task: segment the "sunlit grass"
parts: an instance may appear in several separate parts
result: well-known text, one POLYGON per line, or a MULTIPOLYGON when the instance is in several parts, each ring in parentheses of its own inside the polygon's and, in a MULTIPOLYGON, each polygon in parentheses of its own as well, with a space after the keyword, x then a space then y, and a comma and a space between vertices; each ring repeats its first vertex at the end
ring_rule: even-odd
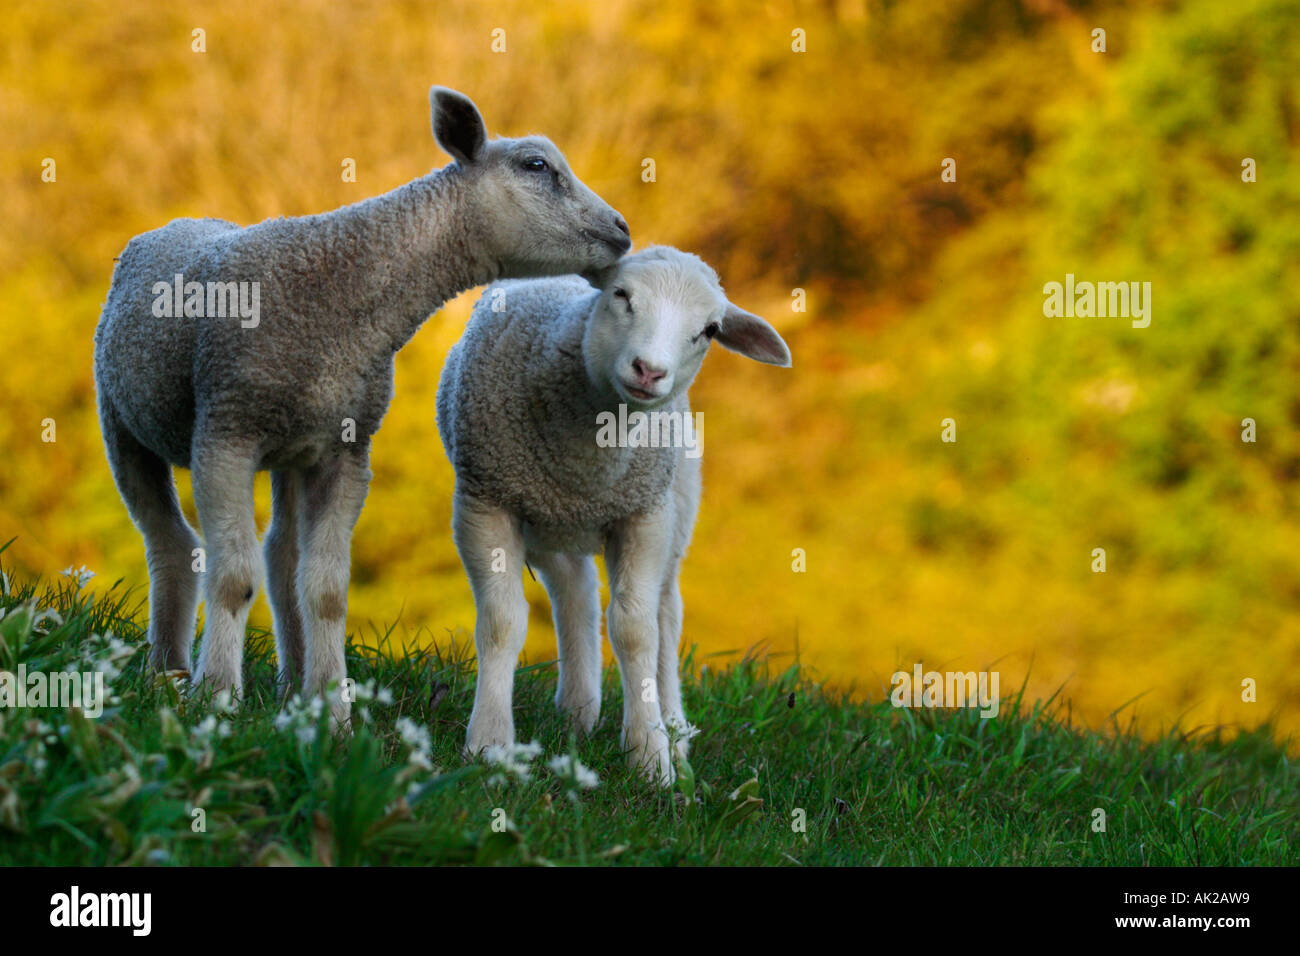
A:
MULTIPOLYGON (((0 864, 573 864, 780 865, 903 864, 1267 865, 1295 862, 1299 773, 1265 728, 1239 735, 1171 735, 1146 743, 1119 727, 1100 734, 1073 728, 1058 701, 1004 700, 999 717, 983 721, 972 711, 915 711, 852 704, 804 680, 795 666, 777 674, 751 656, 722 671, 704 665, 684 686, 688 714, 702 730, 672 792, 653 789, 626 768, 616 739, 619 692, 614 671, 606 672, 606 717, 590 740, 573 741, 553 708, 554 669, 548 660, 521 667, 516 680, 516 720, 521 739, 538 741, 542 755, 525 762, 529 779, 458 757, 473 691, 472 659, 462 651, 349 655, 349 673, 359 684, 355 735, 339 744, 328 734, 320 708, 276 705, 270 644, 264 632, 250 634, 245 701, 235 710, 185 697, 177 681, 145 672, 143 653, 133 653, 112 685, 115 702, 95 721, 75 710, 0 709, 0 864), (561 764, 545 765, 564 754, 598 774, 599 785, 585 790, 561 764)), ((6 579, 0 622, 0 669, 94 667, 107 630, 140 649, 139 600, 118 586, 82 589, 69 579, 45 586, 6 579)))

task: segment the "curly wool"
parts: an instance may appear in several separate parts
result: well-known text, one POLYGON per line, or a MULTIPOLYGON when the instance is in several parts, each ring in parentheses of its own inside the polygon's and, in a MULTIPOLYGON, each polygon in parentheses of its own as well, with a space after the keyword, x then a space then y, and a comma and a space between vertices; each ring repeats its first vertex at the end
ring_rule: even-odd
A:
MULTIPOLYGON (((476 305, 464 334, 448 356, 438 390, 438 426, 461 487, 470 494, 496 504, 520 516, 534 537, 546 539, 554 550, 590 551, 584 539, 604 533, 614 522, 633 514, 653 511, 666 499, 681 449, 659 447, 613 448, 597 446, 598 414, 617 410, 618 398, 593 386, 584 365, 582 344, 586 321, 601 294, 577 277, 494 283, 476 305), (492 304, 504 293, 505 309, 493 312, 492 304)), ((689 412, 685 393, 662 411, 689 412)))
POLYGON ((120 256, 96 336, 96 375, 100 394, 136 438, 172 465, 190 466, 196 424, 207 439, 252 442, 276 465, 317 458, 339 441, 341 420, 351 417, 363 437, 376 431, 391 398, 393 358, 436 306, 460 290, 495 274, 471 235, 454 226, 464 220, 458 167, 450 166, 383 195, 326 214, 269 221, 243 228, 219 219, 181 219, 132 239, 120 256), (261 316, 256 328, 242 327, 239 316, 195 318, 153 315, 154 285, 179 275, 186 282, 258 283, 261 316), (436 246, 447 253, 433 263, 418 261, 418 251, 436 246))

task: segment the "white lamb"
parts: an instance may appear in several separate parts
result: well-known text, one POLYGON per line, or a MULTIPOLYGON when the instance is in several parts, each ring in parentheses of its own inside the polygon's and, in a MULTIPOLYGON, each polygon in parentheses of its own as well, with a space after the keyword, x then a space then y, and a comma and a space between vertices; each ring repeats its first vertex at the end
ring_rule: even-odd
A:
MULTIPOLYGON (((121 255, 95 337, 95 375, 105 447, 121 497, 144 537, 150 574, 149 658, 156 668, 189 670, 197 599, 198 542, 179 507, 170 466, 192 469, 195 501, 206 545, 206 627, 194 683, 239 694, 245 621, 263 575, 252 502, 254 474, 272 471, 273 520, 264 545, 282 682, 316 695, 343 678, 351 535, 369 488, 369 446, 393 395, 394 355, 445 301, 464 290, 506 276, 556 275, 607 267, 631 246, 625 222, 571 173, 557 148, 542 137, 489 140, 476 106, 460 93, 435 86, 430 93, 434 137, 456 162, 383 195, 324 214, 268 221, 244 228, 218 220, 181 219, 132 239, 121 255)), ((340 724, 350 716, 347 695, 334 693, 330 716, 340 724)))
POLYGON ((599 713, 601 668, 599 584, 593 554, 604 551, 611 591, 607 629, 620 665, 624 700, 622 738, 630 763, 663 784, 675 778, 669 736, 684 757, 692 730, 683 711, 677 666, 683 613, 677 573, 692 533, 700 495, 700 466, 687 392, 712 341, 764 363, 790 366, 787 344, 767 322, 729 303, 713 270, 695 256, 663 246, 628 256, 592 280, 599 291, 577 277, 496 283, 486 291, 446 363, 438 391, 438 427, 456 475, 452 522, 454 537, 475 597, 478 676, 466 752, 513 744, 512 674, 525 641, 528 611, 521 580, 525 562, 538 570, 551 600, 559 646, 557 704, 583 733, 592 729, 599 713), (625 442, 608 447, 619 431, 610 421, 629 424, 625 442), (635 412, 659 415, 638 424, 635 412))

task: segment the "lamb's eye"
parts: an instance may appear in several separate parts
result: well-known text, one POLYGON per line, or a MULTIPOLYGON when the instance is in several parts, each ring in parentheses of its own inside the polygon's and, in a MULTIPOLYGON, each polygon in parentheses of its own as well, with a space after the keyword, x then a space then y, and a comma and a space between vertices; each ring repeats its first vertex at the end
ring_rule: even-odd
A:
POLYGON ((711 340, 716 336, 719 330, 719 325, 716 323, 710 323, 698 334, 691 339, 692 343, 698 342, 701 337, 711 340))
POLYGON ((530 157, 522 162, 522 167, 531 172, 545 172, 549 170, 549 164, 543 159, 539 157, 530 157))
POLYGON ((626 304, 630 310, 630 295, 624 288, 615 288, 613 292, 614 297, 622 299, 626 304))

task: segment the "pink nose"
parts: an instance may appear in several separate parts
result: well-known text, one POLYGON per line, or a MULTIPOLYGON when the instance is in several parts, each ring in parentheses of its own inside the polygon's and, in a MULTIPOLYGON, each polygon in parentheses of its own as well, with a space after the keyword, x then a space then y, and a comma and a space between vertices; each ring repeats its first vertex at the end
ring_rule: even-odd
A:
POLYGON ((667 371, 648 365, 638 358, 633 361, 632 367, 640 386, 651 386, 666 376, 667 371))

